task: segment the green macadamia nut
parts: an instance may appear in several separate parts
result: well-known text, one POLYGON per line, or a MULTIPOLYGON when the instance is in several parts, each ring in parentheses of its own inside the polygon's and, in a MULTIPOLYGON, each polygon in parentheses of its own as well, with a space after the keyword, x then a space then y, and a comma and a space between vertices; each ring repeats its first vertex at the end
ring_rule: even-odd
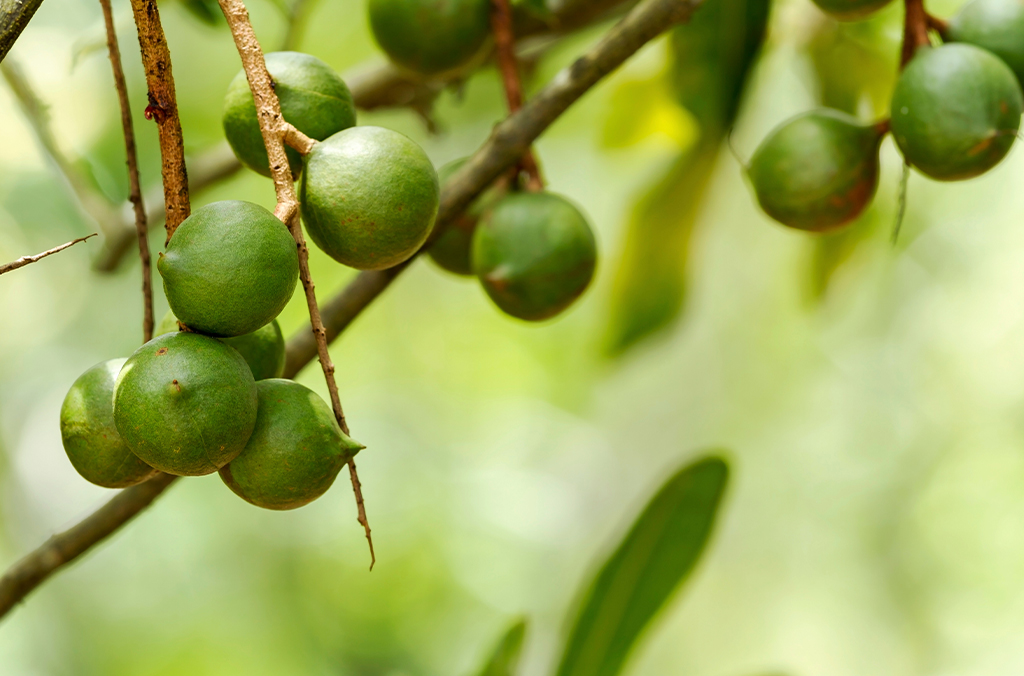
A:
POLYGON ((884 125, 865 125, 847 114, 829 109, 820 109, 799 115, 783 123, 770 133, 751 157, 748 175, 762 209, 770 216, 784 225, 801 230, 819 232, 831 230, 855 219, 870 203, 876 191, 879 178, 879 146, 885 130, 884 125))
POLYGON ((216 339, 193 333, 182 332, 164 334, 143 345, 129 358, 120 371, 114 388, 113 413, 117 430, 133 453, 149 465, 167 473, 183 476, 195 476, 213 473, 232 460, 241 452, 253 431, 257 415, 256 383, 246 362, 237 351, 216 339))
POLYGON ((60 411, 60 426, 63 445, 73 467, 88 481, 107 488, 123 488, 140 483, 154 476, 158 472, 132 453, 116 429, 113 413, 112 400, 115 381, 126 359, 112 359, 96 365, 85 372, 75 381, 66 396, 60 411))
POLYGON ((329 489, 339 472, 353 455, 363 447, 342 432, 330 407, 315 393, 304 386, 289 380, 269 379, 256 383, 259 403, 255 429, 241 454, 220 470, 221 479, 235 493, 250 503, 267 509, 284 510, 300 507, 318 498, 329 489))
POLYGON ((969 179, 988 171, 1005 157, 1013 143, 1019 128, 1024 99, 1018 80, 1009 66, 991 52, 965 43, 949 43, 937 48, 921 48, 903 71, 896 84, 891 105, 891 122, 894 139, 909 164, 931 178, 946 181, 969 179))
MULTIPOLYGON (((251 333, 239 336, 219 339, 239 352, 245 360, 257 381, 270 378, 280 378, 283 374, 286 362, 286 347, 284 338, 277 319, 251 333)), ((162 319, 157 328, 156 336, 179 331, 177 319, 169 310, 162 319)))
POLYGON ((470 61, 480 53, 490 34, 490 0, 369 0, 368 8, 370 24, 375 39, 395 64, 419 73, 432 75, 456 68, 470 61))
POLYGON ((1024 0, 971 0, 948 22, 946 37, 949 41, 967 43, 988 50, 1004 61, 1013 71, 1020 83, 1024 84, 1024 0))
POLYGON ((438 177, 430 160, 420 147, 402 134, 378 127, 356 127, 341 132, 316 145, 308 156, 300 185, 301 214, 309 236, 318 247, 340 263, 362 270, 373 270, 391 267, 407 260, 423 245, 431 231, 437 214, 439 199, 438 177))
POLYGON ((192 330, 219 337, 239 336, 250 333, 271 322, 281 311, 292 297, 298 277, 298 256, 295 242, 284 224, 263 207, 243 201, 220 201, 198 208, 177 228, 165 251, 160 254, 157 267, 163 278, 166 297, 174 315, 192 330))
MULTIPOLYGON (((491 186, 465 209, 431 245, 427 251, 430 258, 443 269, 458 275, 473 276, 471 256, 472 239, 478 222, 482 214, 494 206, 508 192, 504 184, 491 186)), ((446 164, 438 170, 439 180, 442 186, 466 163, 466 157, 446 164)))
MULTIPOLYGON (((266 66, 274 84, 284 119, 310 138, 322 140, 337 132, 356 125, 356 112, 352 96, 346 84, 337 73, 321 60, 308 54, 288 51, 265 54, 266 66)), ((267 153, 259 127, 256 108, 245 73, 241 70, 229 86, 225 98, 223 112, 223 127, 228 141, 238 159, 249 168, 265 176, 271 175, 267 153)), ((289 146, 286 150, 292 175, 298 175, 303 165, 302 156, 289 146)))
POLYGON ((472 253, 474 270, 489 297, 507 314, 524 320, 538 321, 550 318, 562 312, 584 292, 593 277, 596 265, 596 245, 592 231, 586 219, 575 206, 560 196, 545 192, 531 193, 513 193, 501 200, 480 222, 474 235, 472 253))

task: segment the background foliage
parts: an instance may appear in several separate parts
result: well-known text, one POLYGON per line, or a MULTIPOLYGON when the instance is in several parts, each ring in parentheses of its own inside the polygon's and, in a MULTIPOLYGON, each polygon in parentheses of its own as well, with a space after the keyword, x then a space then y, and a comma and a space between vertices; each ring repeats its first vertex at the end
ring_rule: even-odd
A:
MULTIPOLYGON (((596 286, 566 318, 541 328, 513 323, 492 310, 478 288, 419 262, 332 349, 354 436, 370 447, 359 458, 380 561, 371 575, 347 486, 295 513, 256 511, 222 488, 216 476, 182 482, 125 532, 43 588, 0 626, 0 675, 311 675, 407 676, 472 674, 518 615, 530 617, 520 674, 541 676, 557 662, 576 591, 658 485, 704 447, 731 449, 732 485, 711 546, 683 594, 675 597, 626 665, 630 675, 1015 675, 1024 670, 1024 491, 1024 286, 1021 267, 1024 161, 1019 151, 984 178, 951 186, 911 177, 907 220, 897 249, 888 245, 900 165, 889 140, 883 148, 883 184, 873 209, 843 234, 816 239, 782 229, 758 212, 733 155, 699 148, 736 122, 733 143, 742 159, 776 123, 823 100, 869 117, 885 109, 899 41, 899 7, 866 24, 836 27, 804 0, 777 1, 756 66, 757 21, 723 29, 711 9, 759 12, 756 0, 710 0, 701 22, 651 46, 562 118, 537 146, 553 188, 582 204, 597 228, 603 257, 596 286), (650 270, 637 270, 637 254, 662 232, 668 244, 650 270), (704 81, 679 81, 679 72, 712 74, 704 81), (734 85, 749 67, 748 87, 741 97, 734 85), (694 100, 722 105, 699 111, 694 100)), ((0 279, 0 563, 4 565, 98 505, 107 493, 80 480, 65 460, 56 423, 60 400, 77 374, 102 359, 128 354, 140 341, 140 308, 135 260, 113 277, 90 272, 91 242, 0 279)), ((61 144, 113 200, 127 193, 115 99, 105 55, 90 48, 103 34, 94 3, 48 0, 12 53, 44 94, 61 144)), ((41 153, 6 88, 0 88, 0 261, 92 232, 41 153)), ((183 4, 163 5, 189 152, 220 142, 220 97, 240 65, 225 29, 197 21, 183 4)), ((360 121, 393 127, 421 141, 437 165, 472 151, 503 113, 499 80, 486 71, 439 100, 435 138, 410 111, 365 114, 360 121)), ((318 0, 302 46, 342 71, 376 57, 359 0, 318 0)), ((116 6, 139 132, 145 182, 158 181, 155 132, 142 121, 143 83, 126 3, 116 6)), ((274 204, 269 181, 245 173, 196 197, 196 203, 231 198, 274 204)), ((601 32, 597 28, 559 47, 542 62, 532 82, 543 82, 601 32)), ((279 12, 267 1, 249 3, 258 34, 268 46, 283 37, 279 12)), ((341 287, 351 274, 314 250, 313 273, 323 297, 341 287)), ((287 334, 306 321, 300 295, 281 317, 287 334)), ((949 16, 960 1, 929 2, 936 15, 949 16)), ((299 379, 323 393, 315 366, 299 379)))

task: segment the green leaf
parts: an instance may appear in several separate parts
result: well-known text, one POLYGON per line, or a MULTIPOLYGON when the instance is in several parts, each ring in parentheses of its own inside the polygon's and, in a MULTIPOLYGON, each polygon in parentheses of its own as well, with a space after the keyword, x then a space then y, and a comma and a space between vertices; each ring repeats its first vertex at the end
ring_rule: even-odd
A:
POLYGON ((708 541, 728 478, 728 466, 722 458, 711 456, 685 467, 666 482, 645 508, 617 549, 603 565, 585 596, 557 672, 558 676, 617 676, 638 637, 676 589, 691 573, 708 541))
POLYGON ((513 676, 518 665, 527 624, 523 618, 513 624, 502 637, 494 648, 487 662, 479 672, 477 676, 513 676))
POLYGON ((879 119, 888 114, 889 103, 898 72, 899 30, 893 31, 888 13, 866 21, 849 23, 822 22, 808 43, 808 52, 818 88, 819 98, 823 105, 842 110, 854 115, 863 112, 879 119))
POLYGON ((671 96, 693 116, 699 130, 699 138, 691 149, 681 154, 668 171, 649 192, 642 196, 629 221, 624 249, 613 288, 605 348, 608 354, 617 357, 645 338, 673 323, 685 304, 686 266, 692 231, 721 145, 738 114, 744 87, 765 35, 771 0, 707 0, 690 22, 673 29, 673 71, 669 83, 671 96))

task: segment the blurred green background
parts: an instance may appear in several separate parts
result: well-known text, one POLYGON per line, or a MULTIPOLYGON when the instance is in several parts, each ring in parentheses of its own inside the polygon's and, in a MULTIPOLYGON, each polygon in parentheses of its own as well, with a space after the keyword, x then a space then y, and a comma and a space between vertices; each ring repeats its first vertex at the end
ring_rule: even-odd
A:
MULTIPOLYGON (((312 506, 284 514, 257 510, 235 497, 215 476, 183 481, 113 539, 42 587, 0 624, 0 676, 470 675, 512 617, 530 617, 522 675, 550 674, 577 590, 650 494, 680 464, 712 446, 730 449, 734 479, 709 550, 684 592, 675 597, 626 665, 631 675, 758 676, 998 676, 1024 673, 1024 230, 1024 155, 1015 151, 997 170, 966 184, 940 184, 912 175, 902 239, 891 247, 901 163, 890 139, 884 143, 882 187, 871 211, 842 233, 818 239, 784 229, 759 212, 743 179, 741 162, 776 123, 823 102, 872 118, 886 110, 898 52, 901 12, 895 4, 869 23, 838 26, 806 0, 774 2, 766 40, 739 106, 737 84, 758 43, 734 11, 742 0, 707 0, 719 18, 654 42, 561 118, 537 145, 551 188, 579 202, 595 226, 602 256, 595 285, 569 313, 553 323, 533 327, 500 316, 477 286, 420 260, 332 346, 352 435, 368 447, 358 458, 379 560, 373 573, 346 477, 312 506), (735 156, 722 147, 735 114, 735 156)), ((6 566, 110 497, 75 474, 61 448, 57 413, 66 390, 80 373, 98 361, 131 353, 142 339, 138 263, 132 255, 115 275, 92 271, 97 239, 0 278, 0 566, 6 566)), ((11 54, 48 103, 57 142, 101 192, 119 202, 127 193, 120 126, 97 2, 47 0, 11 54)), ((94 232, 51 165, 7 88, 0 87, 0 262, 94 232)), ((226 28, 205 25, 172 0, 161 6, 172 57, 188 153, 221 143, 220 98, 240 65, 226 28)), ((436 102, 437 135, 406 109, 362 114, 359 122, 392 127, 421 142, 437 165, 473 152, 504 113, 500 82, 486 69, 436 102)), ((344 73, 381 57, 368 32, 362 0, 317 0, 300 46, 344 73)), ((145 89, 127 1, 114 3, 147 186, 160 181, 155 129, 142 118, 145 89)), ((273 206, 271 181, 245 172, 194 197, 194 205, 231 197, 273 206)), ((596 40, 605 25, 569 37, 545 57, 529 81, 534 90, 596 40)), ((257 33, 268 49, 285 34, 280 12, 267 0, 248 3, 257 33)), ((312 271, 324 301, 355 274, 313 250, 312 271)), ((301 292, 280 318, 287 336, 305 324, 301 292)), ((298 380, 327 395, 315 363, 298 380)), ((929 2, 932 12, 948 17, 960 2, 929 2)))

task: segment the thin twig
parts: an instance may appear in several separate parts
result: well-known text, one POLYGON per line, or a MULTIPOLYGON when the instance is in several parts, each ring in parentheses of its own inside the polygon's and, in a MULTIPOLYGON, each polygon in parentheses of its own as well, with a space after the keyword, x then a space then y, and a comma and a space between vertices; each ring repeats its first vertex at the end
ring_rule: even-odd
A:
MULTIPOLYGON (((677 22, 687 19, 700 4, 702 0, 645 0, 583 57, 560 74, 518 113, 499 125, 491 137, 446 187, 442 194, 438 225, 434 233, 439 233, 501 173, 514 165, 524 148, 529 146, 565 109, 651 39, 677 22)), ((356 318, 408 266, 407 262, 390 270, 363 272, 324 308, 325 330, 336 336, 356 318)), ((317 346, 304 329, 289 340, 286 376, 293 377, 317 355, 317 346)), ((52 548, 45 544, 23 560, 32 564, 20 568, 19 575, 35 580, 22 589, 18 598, 22 598, 64 563, 49 567, 47 574, 39 578, 34 570, 43 568, 52 548)), ((133 517, 142 506, 118 514, 106 533, 91 540, 82 538, 79 554, 87 550, 133 517)), ((86 523, 99 516, 98 512, 67 532, 84 533, 86 523)), ((124 492, 141 490, 154 482, 161 481, 159 477, 124 492)), ((9 574, 0 579, 0 599, 3 595, 9 574)), ((0 605, 0 617, 10 610, 10 606, 0 605)))
POLYGON ((146 117, 157 122, 162 163, 162 176, 164 192, 166 242, 170 239, 178 225, 190 215, 189 191, 182 133, 176 99, 170 55, 160 18, 156 0, 131 0, 148 88, 149 104, 146 109, 146 117))
POLYGON ((928 33, 929 26, 928 17, 924 7, 924 0, 905 0, 905 10, 904 33, 901 54, 901 69, 907 65, 920 47, 930 45, 928 33))
POLYGON ((12 566, 0 579, 0 618, 49 577, 119 529, 150 504, 175 481, 177 477, 161 473, 148 481, 122 491, 98 510, 68 530, 53 536, 43 545, 12 566))
MULTIPOLYGON (((515 47, 515 38, 510 0, 492 0, 491 22, 496 48, 496 60, 501 74, 510 113, 516 113, 523 105, 523 93, 515 47)), ((532 149, 528 149, 519 161, 519 169, 527 174, 527 188, 532 191, 539 191, 543 189, 543 182, 537 162, 532 149)))
POLYGON ((154 328, 154 319, 152 285, 151 260, 148 239, 146 214, 142 199, 135 140, 130 106, 113 17, 110 0, 100 0, 105 22, 108 49, 116 90, 118 95, 126 154, 126 161, 130 185, 129 200, 133 207, 141 262, 144 311, 143 328, 144 342, 151 340, 154 328))
POLYGON ((0 265, 0 274, 2 274, 15 270, 64 250, 78 243, 86 240, 97 235, 97 232, 90 235, 76 239, 38 254, 28 256, 24 256, 6 264, 0 265))
MULTIPOLYGON (((277 198, 275 214, 289 229, 297 245, 299 261, 299 275, 305 293, 312 331, 316 339, 319 357, 335 416, 342 431, 348 436, 349 429, 345 418, 335 377, 335 367, 331 359, 308 262, 309 252, 301 227, 298 210, 299 206, 285 149, 285 139, 307 153, 315 143, 284 120, 271 78, 267 70, 263 54, 249 20, 248 12, 242 0, 218 0, 231 31, 252 91, 260 127, 266 148, 277 198)), ((371 555, 371 571, 375 562, 372 537, 354 461, 348 463, 357 504, 358 521, 363 525, 371 555)))

